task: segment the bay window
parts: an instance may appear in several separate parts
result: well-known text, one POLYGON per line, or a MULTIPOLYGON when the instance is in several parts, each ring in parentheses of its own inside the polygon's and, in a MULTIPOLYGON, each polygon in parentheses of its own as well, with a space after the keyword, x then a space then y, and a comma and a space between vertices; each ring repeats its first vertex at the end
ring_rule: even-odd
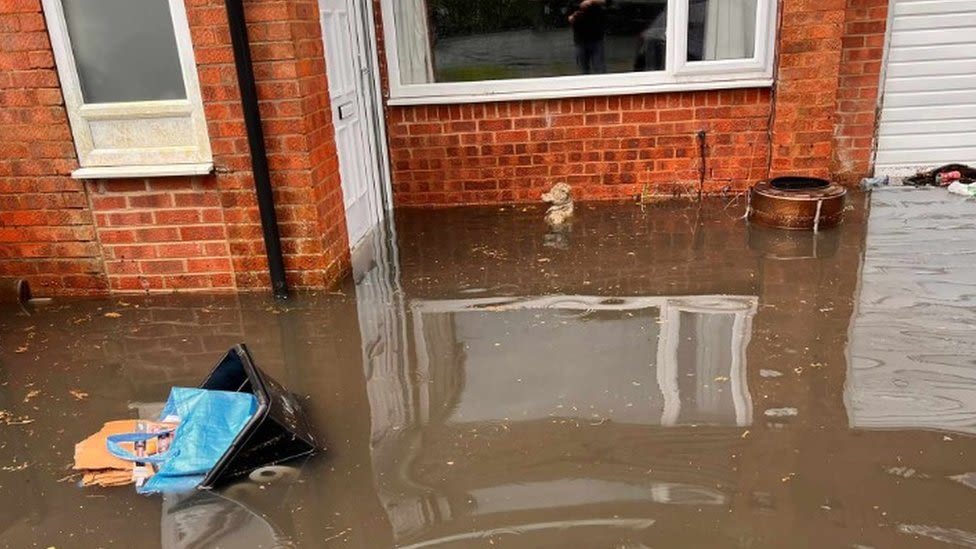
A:
POLYGON ((492 0, 381 0, 390 80, 391 104, 447 103, 530 98, 546 98, 682 90, 766 86, 771 85, 775 26, 775 0, 492 0))

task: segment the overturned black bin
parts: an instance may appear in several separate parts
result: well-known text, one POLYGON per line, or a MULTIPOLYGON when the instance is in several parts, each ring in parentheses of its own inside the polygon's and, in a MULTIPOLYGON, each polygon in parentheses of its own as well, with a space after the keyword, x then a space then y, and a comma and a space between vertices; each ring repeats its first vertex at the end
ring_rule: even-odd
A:
POLYGON ((252 393, 257 398, 258 409, 238 435, 230 447, 213 467, 199 486, 205 489, 213 488, 249 473, 255 469, 309 455, 320 449, 296 396, 257 368, 244 344, 239 344, 231 348, 201 385, 202 389, 252 393))

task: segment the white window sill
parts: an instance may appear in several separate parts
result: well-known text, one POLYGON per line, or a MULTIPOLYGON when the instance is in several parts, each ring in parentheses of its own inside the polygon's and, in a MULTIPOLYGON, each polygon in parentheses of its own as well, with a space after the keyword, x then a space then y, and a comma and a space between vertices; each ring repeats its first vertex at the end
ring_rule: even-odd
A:
POLYGON ((213 162, 206 163, 184 164, 122 166, 80 168, 72 172, 71 177, 77 179, 103 179, 145 177, 163 177, 205 175, 213 172, 213 162))
POLYGON ((427 94, 409 95, 405 93, 395 94, 388 99, 388 105, 395 106, 472 103, 521 100, 558 99, 580 97, 627 95, 669 92, 769 87, 773 85, 773 78, 756 78, 754 79, 726 80, 686 83, 630 85, 600 87, 549 89, 462 94, 451 94, 439 95, 427 94))

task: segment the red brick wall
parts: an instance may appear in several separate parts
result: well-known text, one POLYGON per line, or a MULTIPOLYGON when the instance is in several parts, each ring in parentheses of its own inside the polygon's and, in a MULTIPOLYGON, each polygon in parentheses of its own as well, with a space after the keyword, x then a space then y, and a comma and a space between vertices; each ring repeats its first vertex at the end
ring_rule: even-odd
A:
POLYGON ((99 293, 108 288, 82 183, 67 176, 74 165, 75 152, 60 92, 57 74, 38 0, 0 0, 0 276, 29 277, 36 293, 99 293))
POLYGON ((848 0, 844 35, 842 41, 842 55, 839 78, 832 170, 836 177, 845 181, 852 182, 871 172, 876 129, 876 110, 880 81, 879 76, 883 57, 888 6, 888 0, 848 0))
MULTIPOLYGON (((69 177, 78 166, 39 0, 0 0, 0 91, 4 107, 0 114, 0 241, 0 276, 26 276, 39 293, 253 289, 269 287, 265 254, 224 4, 222 0, 187 0, 187 10, 216 171, 211 176, 91 181, 84 183, 69 177)), ((246 2, 246 13, 287 274, 292 286, 329 287, 349 268, 349 256, 316 0, 258 0, 246 2)))
POLYGON ((781 0, 777 74, 775 88, 636 95, 589 99, 542 100, 443 106, 387 107, 395 203, 402 205, 437 205, 536 201, 541 191, 559 181, 569 181, 580 200, 630 198, 644 191, 666 195, 697 193, 700 161, 695 131, 706 130, 705 192, 741 191, 772 174, 799 173, 852 181, 870 171, 870 150, 885 20, 884 0, 781 0))
POLYGON ((782 0, 781 5, 781 18, 776 79, 775 114, 772 129, 772 147, 771 174, 803 173, 823 177, 829 174, 841 45, 845 16, 845 0, 782 0))
MULTIPOLYGON (((246 3, 245 9, 258 92, 285 259, 290 282, 295 286, 320 287, 332 285, 349 267, 344 215, 331 122, 331 114, 316 1, 264 0, 246 3)), ((263 288, 269 285, 263 240, 250 170, 249 157, 224 4, 221 0, 188 2, 188 14, 218 176, 215 183, 220 193, 238 288, 263 288)))
POLYGON ((767 156, 766 131, 769 109, 769 90, 748 89, 699 92, 438 106, 390 108, 389 123, 391 156, 394 172, 394 192, 398 205, 537 201, 541 192, 558 180, 572 184, 578 199, 609 199, 637 196, 644 188, 665 193, 696 193, 699 183, 699 146, 695 134, 699 129, 706 131, 705 192, 742 191, 746 182, 764 177, 767 156))
POLYGON ((235 287, 223 210, 212 178, 191 179, 183 178, 168 178, 159 180, 123 181, 103 181, 91 186, 91 201, 95 214, 98 238, 101 243, 105 261, 105 268, 113 291, 177 290, 182 289, 231 289, 235 287))
MULTIPOLYGON (((581 199, 628 198, 645 191, 665 195, 697 193, 700 163, 696 131, 706 131, 705 192, 741 191, 769 174, 796 171, 854 179, 868 171, 886 11, 884 0, 782 0, 778 76, 775 88, 440 106, 387 108, 396 204, 407 205, 456 204, 536 201, 540 192, 556 181, 570 181, 581 199)), ((188 13, 216 170, 213 176, 80 183, 69 176, 77 164, 39 0, 0 0, 0 233, 0 276, 28 276, 39 294, 186 289, 247 289, 268 287, 267 270, 226 18, 222 0, 188 0, 188 13), (196 217, 186 212, 190 195, 207 206, 196 217), (157 204, 145 197, 165 196, 157 204)), ((293 285, 319 287, 331 285, 349 268, 349 257, 316 1, 255 0, 247 2, 247 16, 288 274, 293 285)))

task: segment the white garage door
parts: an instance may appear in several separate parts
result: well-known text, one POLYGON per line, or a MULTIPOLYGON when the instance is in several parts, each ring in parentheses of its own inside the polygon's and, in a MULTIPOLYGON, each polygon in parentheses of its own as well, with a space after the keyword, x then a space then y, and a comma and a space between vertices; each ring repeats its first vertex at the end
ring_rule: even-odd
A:
POLYGON ((926 169, 949 163, 964 163, 976 166, 976 0, 892 0, 893 13, 884 86, 884 97, 878 132, 877 174, 909 175, 920 169, 926 169))

